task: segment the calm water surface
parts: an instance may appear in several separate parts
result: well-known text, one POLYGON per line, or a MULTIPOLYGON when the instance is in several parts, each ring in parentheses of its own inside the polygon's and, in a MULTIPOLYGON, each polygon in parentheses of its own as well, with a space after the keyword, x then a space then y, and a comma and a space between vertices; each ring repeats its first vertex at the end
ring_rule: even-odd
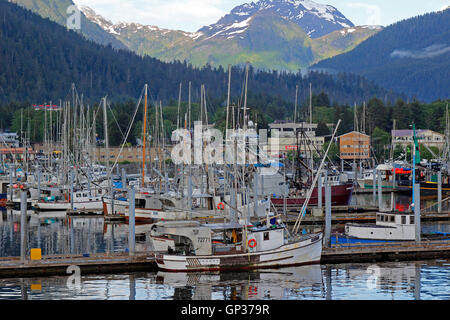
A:
POLYGON ((69 277, 59 277, 24 279, 0 279, 0 299, 53 300, 175 300, 348 300, 450 300, 450 260, 439 260, 432 262, 424 262, 362 264, 318 265, 279 269, 260 272, 226 273, 218 274, 154 273, 137 273, 114 275, 82 276, 79 284, 70 281, 69 277))

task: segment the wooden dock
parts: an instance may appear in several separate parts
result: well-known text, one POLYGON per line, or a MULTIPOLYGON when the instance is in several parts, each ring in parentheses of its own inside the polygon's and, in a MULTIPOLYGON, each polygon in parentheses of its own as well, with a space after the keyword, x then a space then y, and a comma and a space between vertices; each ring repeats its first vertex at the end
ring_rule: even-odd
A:
MULTIPOLYGON (((158 269, 152 252, 140 252, 133 255, 125 253, 78 255, 45 256, 40 260, 26 260, 23 264, 19 257, 7 258, 0 258, 0 278, 37 277, 60 276, 71 276, 73 272, 68 272, 68 268, 72 266, 80 267, 80 275, 95 274, 104 274, 142 271, 147 272, 156 272, 158 269)), ((360 244, 334 245, 330 248, 323 248, 321 263, 326 264, 353 263, 365 263, 391 261, 424 260, 429 259, 443 259, 450 258, 450 241, 435 240, 435 241, 424 240, 420 243, 410 242, 404 242, 380 244, 360 244)))
POLYGON ((43 256, 41 260, 27 260, 22 264, 20 257, 6 258, 0 258, 0 278, 19 277, 42 277, 62 275, 70 275, 73 273, 68 271, 69 266, 79 266, 82 275, 87 274, 104 274, 116 272, 118 273, 138 271, 156 271, 156 265, 153 253, 136 253, 133 257, 126 253, 114 253, 112 254, 69 255, 43 256))
POLYGON ((437 241, 422 241, 421 243, 409 242, 403 242, 384 244, 377 243, 375 244, 358 244, 334 245, 330 248, 323 248, 321 263, 326 264, 369 262, 394 261, 418 260, 433 259, 441 259, 450 258, 450 241, 435 240, 437 241))
MULTIPOLYGON (((370 212, 366 213, 333 213, 331 218, 332 224, 355 223, 372 223, 376 222, 376 212, 370 212)), ((446 221, 450 221, 450 212, 439 213, 437 212, 431 212, 427 213, 421 213, 421 221, 426 222, 446 221)), ((307 214, 302 218, 302 224, 307 225, 322 225, 326 222, 323 216, 315 216, 307 214)), ((284 221, 289 225, 295 223, 297 219, 298 214, 289 213, 284 221)))

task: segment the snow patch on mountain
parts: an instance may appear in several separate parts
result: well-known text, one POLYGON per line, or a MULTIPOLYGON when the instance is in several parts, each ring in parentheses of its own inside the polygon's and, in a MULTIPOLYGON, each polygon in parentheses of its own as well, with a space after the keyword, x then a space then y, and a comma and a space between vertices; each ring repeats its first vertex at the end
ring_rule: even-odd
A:
POLYGON ((305 32, 313 38, 319 37, 340 29, 354 27, 353 23, 349 20, 333 6, 319 4, 310 0, 259 0, 261 1, 243 4, 232 9, 230 13, 226 15, 215 24, 199 29, 203 31, 207 28, 213 32, 209 32, 209 37, 221 34, 220 29, 226 28, 232 24, 238 23, 243 21, 263 10, 273 13, 298 24, 305 32))
MULTIPOLYGON (((80 6, 79 8, 88 19, 98 25, 104 30, 113 35, 120 36, 124 31, 128 30, 130 32, 135 33, 139 32, 156 33, 156 36, 165 36, 172 32, 178 32, 173 30, 167 29, 162 29, 156 26, 148 25, 144 25, 137 23, 121 22, 114 24, 110 21, 99 15, 92 9, 86 6, 80 6)), ((204 35, 202 32, 180 32, 180 33, 195 40, 204 35)))

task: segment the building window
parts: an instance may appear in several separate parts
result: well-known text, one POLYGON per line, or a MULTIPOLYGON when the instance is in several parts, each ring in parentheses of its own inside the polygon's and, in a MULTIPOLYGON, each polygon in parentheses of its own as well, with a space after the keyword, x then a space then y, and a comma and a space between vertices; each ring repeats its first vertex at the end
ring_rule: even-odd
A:
POLYGON ((410 224, 414 224, 414 217, 412 214, 410 217, 410 224))
POLYGON ((402 216, 401 219, 401 224, 404 224, 402 225, 406 224, 406 216, 402 216))

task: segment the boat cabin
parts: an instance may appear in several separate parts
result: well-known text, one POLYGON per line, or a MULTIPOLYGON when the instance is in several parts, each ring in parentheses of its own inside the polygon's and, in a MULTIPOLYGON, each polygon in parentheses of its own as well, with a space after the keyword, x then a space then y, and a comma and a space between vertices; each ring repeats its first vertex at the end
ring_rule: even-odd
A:
POLYGON ((257 252, 276 249, 285 244, 285 230, 283 225, 273 224, 261 224, 254 226, 249 226, 247 234, 247 242, 245 245, 245 231, 242 225, 235 223, 211 224, 201 224, 197 221, 162 221, 152 225, 151 237, 155 251, 178 255, 214 255, 235 254, 244 253, 247 247, 249 252, 257 252))
POLYGON ((380 226, 403 226, 414 225, 414 214, 410 213, 402 213, 390 212, 386 213, 378 212, 376 215, 376 224, 380 226))

